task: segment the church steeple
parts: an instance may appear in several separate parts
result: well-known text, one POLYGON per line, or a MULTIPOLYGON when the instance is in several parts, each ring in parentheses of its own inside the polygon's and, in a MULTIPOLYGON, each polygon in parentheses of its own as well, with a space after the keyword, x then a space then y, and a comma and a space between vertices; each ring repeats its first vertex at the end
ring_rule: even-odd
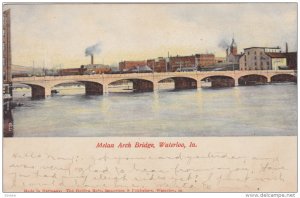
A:
POLYGON ((230 54, 237 55, 237 44, 235 42, 234 38, 232 38, 232 42, 230 46, 230 54))

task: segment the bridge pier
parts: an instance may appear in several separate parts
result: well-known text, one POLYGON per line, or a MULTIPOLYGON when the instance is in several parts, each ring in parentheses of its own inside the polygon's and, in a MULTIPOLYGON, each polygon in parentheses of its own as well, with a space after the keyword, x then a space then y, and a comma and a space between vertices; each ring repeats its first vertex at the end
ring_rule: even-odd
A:
POLYGON ((234 86, 239 86, 238 78, 234 78, 234 86))
POLYGON ((197 89, 201 89, 202 87, 202 83, 201 79, 197 81, 197 89))
POLYGON ((52 95, 51 91, 51 87, 45 87, 45 97, 48 97, 52 95))
POLYGON ((159 89, 159 83, 158 82, 154 82, 153 85, 153 91, 158 91, 159 89))
POLYGON ((103 94, 108 94, 109 93, 108 88, 108 84, 103 84, 103 94))

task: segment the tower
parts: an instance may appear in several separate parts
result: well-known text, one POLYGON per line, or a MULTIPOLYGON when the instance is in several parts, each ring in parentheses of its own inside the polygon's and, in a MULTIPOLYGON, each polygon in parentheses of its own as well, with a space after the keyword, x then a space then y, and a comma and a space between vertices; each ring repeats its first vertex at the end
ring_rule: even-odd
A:
POLYGON ((235 42, 233 37, 232 42, 230 46, 230 54, 235 55, 237 55, 237 44, 235 42))

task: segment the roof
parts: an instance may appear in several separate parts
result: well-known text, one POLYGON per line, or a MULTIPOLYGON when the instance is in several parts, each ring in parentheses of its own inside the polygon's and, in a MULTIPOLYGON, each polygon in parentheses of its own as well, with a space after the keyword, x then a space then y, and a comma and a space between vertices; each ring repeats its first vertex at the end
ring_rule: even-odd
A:
POLYGON ((249 48, 244 48, 244 50, 253 48, 257 48, 268 49, 280 49, 280 47, 247 47, 249 48))
POLYGON ((128 70, 133 71, 152 71, 152 70, 149 66, 145 65, 143 66, 136 66, 128 70))
POLYGON ((237 54, 235 55, 231 53, 227 56, 231 56, 239 58, 244 55, 244 53, 242 54, 237 54))
POLYGON ((286 55, 291 56, 297 56, 297 52, 285 52, 286 55))
POLYGON ((101 68, 109 68, 109 65, 97 64, 86 64, 88 65, 84 65, 84 68, 90 69, 101 68))
POLYGON ((284 53, 280 53, 270 52, 265 54, 272 58, 286 58, 286 54, 284 53))

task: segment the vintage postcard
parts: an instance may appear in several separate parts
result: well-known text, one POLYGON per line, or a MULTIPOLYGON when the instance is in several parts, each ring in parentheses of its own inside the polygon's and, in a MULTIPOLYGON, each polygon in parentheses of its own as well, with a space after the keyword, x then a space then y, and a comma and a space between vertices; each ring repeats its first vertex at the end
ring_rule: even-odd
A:
POLYGON ((298 128, 297 77, 298 23, 297 3, 273 3, 6 3, 2 4, 3 54, 3 193, 26 192, 222 192, 267 193, 281 192, 293 197, 297 191, 297 132, 298 128))

